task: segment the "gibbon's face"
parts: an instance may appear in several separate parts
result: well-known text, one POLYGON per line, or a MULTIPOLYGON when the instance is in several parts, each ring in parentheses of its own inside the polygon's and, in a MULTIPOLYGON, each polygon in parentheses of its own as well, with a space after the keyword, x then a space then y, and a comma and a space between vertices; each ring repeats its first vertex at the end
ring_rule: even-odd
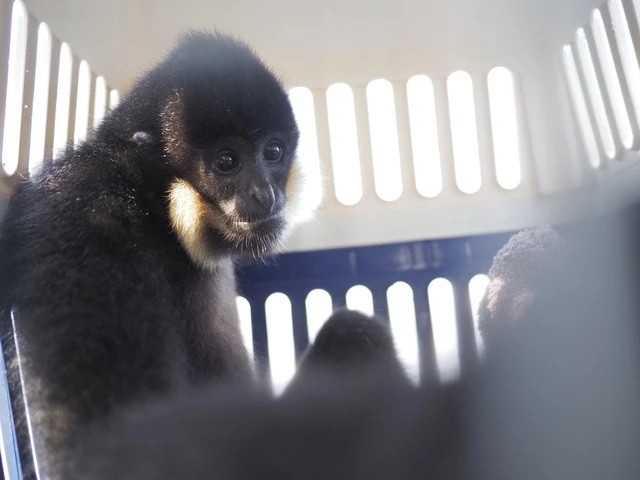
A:
POLYGON ((191 63, 182 67, 179 87, 174 89, 161 113, 162 136, 165 150, 176 177, 170 184, 168 193, 169 215, 172 226, 184 248, 195 263, 205 267, 213 267, 218 259, 228 257, 260 257, 277 248, 292 224, 299 218, 299 197, 304 189, 300 166, 295 156, 298 139, 298 130, 286 93, 277 79, 245 47, 231 44, 231 52, 192 55, 191 63))

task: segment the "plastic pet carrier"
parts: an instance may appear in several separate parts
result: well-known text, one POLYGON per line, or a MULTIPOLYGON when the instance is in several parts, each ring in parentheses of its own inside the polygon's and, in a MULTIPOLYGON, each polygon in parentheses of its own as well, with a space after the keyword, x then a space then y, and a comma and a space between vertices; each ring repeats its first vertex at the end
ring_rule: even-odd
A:
MULTIPOLYGON (((80 143, 142 71, 163 55, 181 31, 189 28, 214 27, 245 38, 286 83, 301 131, 299 156, 314 180, 305 199, 318 207, 315 218, 298 228, 288 241, 285 252, 257 264, 238 265, 239 309, 246 343, 277 391, 292 377, 298 359, 334 307, 346 306, 388 318, 406 371, 416 381, 454 379, 475 363, 483 351, 473 315, 488 281, 485 274, 495 253, 514 230, 543 223, 563 223, 631 203, 640 184, 640 0, 499 0, 397 1, 249 2, 186 1, 182 2, 0 0, 0 137, 1 143, 0 204, 3 210, 17 178, 39 169, 44 158, 52 162, 67 142, 80 143)), ((7 380, 3 374, 0 392, 0 421, 5 479, 20 479, 7 380)))

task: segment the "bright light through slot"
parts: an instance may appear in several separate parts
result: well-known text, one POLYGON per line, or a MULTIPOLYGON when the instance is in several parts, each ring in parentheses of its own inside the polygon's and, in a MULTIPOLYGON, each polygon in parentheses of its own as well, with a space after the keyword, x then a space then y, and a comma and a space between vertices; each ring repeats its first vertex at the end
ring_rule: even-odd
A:
POLYGON ((38 28, 36 62, 33 104, 31 124, 29 156, 29 172, 34 173, 38 171, 42 164, 45 147, 47 117, 50 74, 51 52, 51 34, 49 28, 45 23, 41 23, 38 28))
POLYGON ((69 116, 71 88, 72 62, 73 61, 71 49, 67 43, 61 44, 58 78, 58 84, 55 115, 54 135, 53 146, 53 158, 56 159, 66 147, 67 143, 69 116))
POLYGON ((514 76, 511 71, 503 67, 496 67, 488 73, 488 89, 495 165, 497 182, 503 189, 510 190, 515 188, 521 183, 521 165, 519 135, 516 108, 516 100, 514 76))
POLYGON ((409 377, 414 384, 418 384, 420 376, 418 347, 415 310, 413 292, 411 288, 408 284, 402 282, 398 282, 387 289, 387 298, 389 313, 390 324, 399 358, 403 365, 409 377))
POLYGON ((332 156, 332 166, 336 197, 341 204, 349 206, 354 205, 359 202, 362 197, 362 183, 356 124, 353 92, 349 85, 342 83, 330 85, 326 93, 330 140, 332 156))
POLYGON ((573 54, 570 46, 566 45, 563 50, 563 63, 571 100, 573 105, 579 128, 584 144, 588 159, 592 167, 596 168, 600 166, 600 158, 592 125, 588 113, 585 99, 581 87, 573 54))
POLYGON ((437 278, 428 285, 428 296, 435 350, 439 376, 442 382, 448 382, 457 379, 460 373, 456 318, 453 289, 451 283, 443 278, 437 278))
POLYGON ((475 339, 477 350, 480 356, 484 353, 484 344, 479 330, 478 317, 478 309, 487 287, 489 283, 489 278, 483 274, 478 274, 471 279, 469 283, 469 296, 473 318, 475 339))
POLYGON ((637 120, 640 121, 640 81, 640 67, 634 47, 633 41, 621 0, 611 0, 609 4, 609 8, 611 16, 612 28, 615 35, 619 55, 625 77, 629 88, 629 92, 637 120))
POLYGON ((308 208, 304 208, 305 211, 311 211, 320 205, 323 196, 322 187, 322 183, 318 145, 314 103, 312 92, 308 88, 302 87, 296 87, 289 90, 289 99, 293 109, 300 133, 297 154, 300 162, 300 166, 305 169, 304 174, 311 179, 302 201, 308 202, 308 208))
POLYGON ((22 2, 14 1, 11 16, 11 27, 9 45, 8 73, 7 82, 2 152, 2 163, 4 171, 8 176, 16 172, 19 158, 23 92, 26 54, 26 43, 28 18, 26 10, 22 2))
POLYGON ((584 29, 580 28, 576 34, 576 42, 577 50, 586 84, 586 89, 590 100, 603 149, 605 154, 609 159, 613 159, 616 155, 616 151, 610 124, 607 115, 601 90, 598 81, 591 51, 584 29))
POLYGON ((287 296, 281 293, 274 293, 268 297, 265 304, 269 361, 272 385, 275 396, 281 394, 295 373, 295 356, 291 307, 291 303, 287 296))
POLYGON ((477 192, 481 185, 480 162, 472 78, 467 72, 459 71, 453 73, 448 77, 447 86, 453 148, 456 182, 459 189, 464 193, 471 194, 477 192))
POLYGON ((249 303, 245 298, 238 296, 236 299, 240 328, 242 339, 251 359, 253 359, 254 355, 253 340, 252 325, 251 308, 249 303))
POLYGON ((74 135, 74 144, 76 145, 85 139, 88 131, 88 122, 90 95, 91 71, 87 61, 81 61, 79 68, 76 107, 76 113, 74 135))
POLYGON ((393 87, 389 81, 382 79, 370 81, 367 87, 366 92, 369 118, 370 134, 375 186, 376 192, 379 198, 386 201, 392 201, 398 199, 402 193, 402 182, 400 166, 400 159, 395 108, 393 87))
POLYGON ((407 84, 407 96, 413 158, 416 186, 419 193, 423 196, 429 198, 437 196, 442 190, 441 162, 438 135, 434 89, 431 79, 423 74, 410 78, 407 84))
POLYGON ((118 104, 120 100, 119 91, 115 89, 114 89, 110 91, 109 96, 109 108, 110 110, 115 108, 118 104))
POLYGON ((596 9, 593 12, 591 23, 596 50, 601 67, 604 80, 611 104, 616 124, 622 145, 628 149, 632 147, 634 139, 631 124, 625 103, 621 87, 604 23, 600 10, 596 9))
POLYGON ((324 290, 320 289, 316 289, 309 292, 305 301, 305 305, 309 343, 313 343, 319 331, 332 313, 332 300, 330 294, 324 290))
POLYGON ((360 285, 352 286, 347 292, 346 297, 346 307, 352 310, 356 310, 368 315, 374 315, 374 306, 372 293, 367 287, 360 285))
POLYGON ((107 88, 105 79, 101 76, 97 76, 95 83, 95 97, 94 104, 93 127, 95 128, 99 125, 103 118, 105 114, 106 110, 106 104, 107 88))

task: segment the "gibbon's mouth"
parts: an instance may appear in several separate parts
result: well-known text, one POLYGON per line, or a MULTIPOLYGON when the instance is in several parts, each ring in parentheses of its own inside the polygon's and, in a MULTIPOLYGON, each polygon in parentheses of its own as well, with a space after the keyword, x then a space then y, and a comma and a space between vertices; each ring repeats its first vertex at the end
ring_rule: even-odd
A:
POLYGON ((254 220, 233 220, 233 225, 241 229, 246 230, 268 225, 274 223, 278 223, 278 221, 283 220, 283 213, 279 212, 278 214, 269 216, 265 218, 254 220))
POLYGON ((269 253, 279 249, 287 230, 287 225, 284 210, 275 215, 260 219, 252 220, 241 220, 237 215, 224 217, 224 224, 217 230, 222 233, 224 240, 234 245, 238 255, 243 256, 251 256, 254 258, 260 258, 269 253))

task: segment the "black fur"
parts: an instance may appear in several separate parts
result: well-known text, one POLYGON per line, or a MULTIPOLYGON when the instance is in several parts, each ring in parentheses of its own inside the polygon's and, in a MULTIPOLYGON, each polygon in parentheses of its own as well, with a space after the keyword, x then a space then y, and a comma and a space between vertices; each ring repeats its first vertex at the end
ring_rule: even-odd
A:
POLYGON ((231 259, 236 256, 261 255, 274 248, 285 226, 281 217, 240 238, 230 238, 214 226, 206 227, 205 242, 216 258, 211 268, 201 268, 188 255, 172 227, 167 208, 167 192, 175 178, 185 180, 226 225, 233 225, 220 212, 220 201, 237 196, 247 196, 248 180, 255 174, 272 183, 277 208, 284 208, 284 192, 299 135, 283 86, 244 44, 225 36, 195 33, 186 36, 168 57, 145 75, 85 143, 68 150, 39 175, 21 183, 14 193, 2 230, 0 302, 1 310, 15 309, 22 366, 27 380, 26 391, 37 436, 45 442, 39 459, 52 476, 57 468, 52 460, 79 427, 100 419, 131 401, 211 380, 250 380, 251 368, 239 334, 235 308, 235 287, 231 259), (217 147, 228 141, 243 150, 243 173, 237 176, 219 175, 210 166, 217 147), (284 158, 277 165, 259 166, 253 155, 275 137, 284 147, 284 158), (244 176, 251 168, 260 173, 244 176))
POLYGON ((299 384, 316 381, 319 375, 326 375, 337 381, 351 381, 354 373, 366 369, 376 369, 387 374, 402 372, 402 367, 398 359, 390 328, 378 318, 370 317, 357 311, 342 309, 333 313, 318 332, 314 342, 305 353, 298 366, 296 374, 288 388, 288 393, 299 388, 299 384))

